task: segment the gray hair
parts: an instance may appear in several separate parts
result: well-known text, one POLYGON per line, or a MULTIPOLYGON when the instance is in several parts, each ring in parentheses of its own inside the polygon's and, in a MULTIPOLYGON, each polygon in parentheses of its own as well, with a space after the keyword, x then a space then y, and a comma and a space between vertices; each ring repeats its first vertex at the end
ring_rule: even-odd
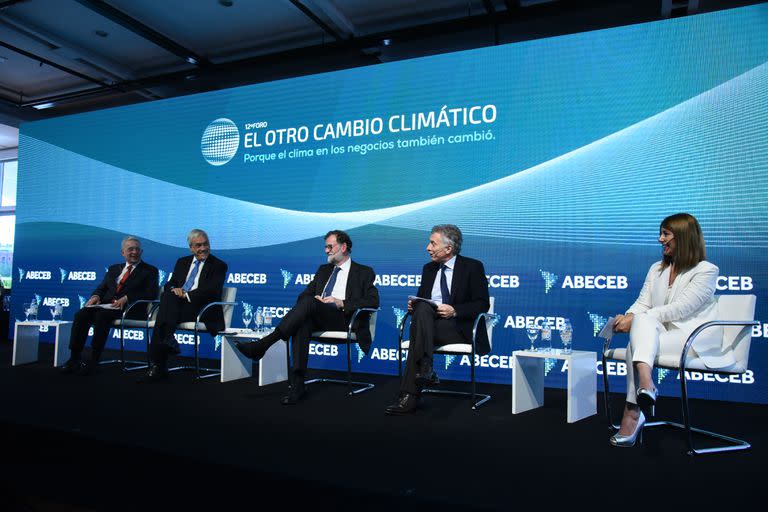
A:
POLYGON ((432 234, 437 233, 441 235, 445 244, 453 247, 453 254, 456 255, 460 254, 463 238, 461 231, 456 225, 450 224, 443 224, 441 225, 435 225, 431 231, 432 234))
POLYGON ((124 237, 121 243, 121 247, 124 247, 126 243, 134 241, 141 245, 141 241, 137 238, 131 235, 129 235, 124 237))
POLYGON ((203 237, 209 242, 211 241, 210 240, 207 234, 204 230, 198 229, 191 229, 187 236, 187 241, 189 246, 193 245, 192 244, 192 239, 197 238, 202 236, 203 237))

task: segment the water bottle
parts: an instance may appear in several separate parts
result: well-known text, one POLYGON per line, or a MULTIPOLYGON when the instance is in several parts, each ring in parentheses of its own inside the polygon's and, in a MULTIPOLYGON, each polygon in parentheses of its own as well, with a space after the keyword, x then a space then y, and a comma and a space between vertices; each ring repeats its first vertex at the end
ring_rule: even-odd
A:
POLYGON ((261 307, 257 307, 255 314, 255 320, 254 318, 255 324, 256 332, 261 334, 263 323, 263 312, 261 307))
POLYGON ((563 344, 563 354, 572 354, 572 328, 571 323, 569 319, 565 319, 563 327, 560 333, 561 340, 563 344))
POLYGON ((541 340, 540 351, 544 352, 548 352, 551 350, 552 328, 551 324, 549 320, 545 320, 541 328, 541 340))

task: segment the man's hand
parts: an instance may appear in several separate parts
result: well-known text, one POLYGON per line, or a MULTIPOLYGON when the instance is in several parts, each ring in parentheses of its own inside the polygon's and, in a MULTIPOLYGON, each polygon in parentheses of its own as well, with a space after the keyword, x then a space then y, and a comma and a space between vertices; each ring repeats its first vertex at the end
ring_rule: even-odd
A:
POLYGON ((128 300, 127 296, 124 296, 119 299, 113 300, 112 303, 113 307, 117 308, 118 309, 124 309, 124 308, 128 302, 128 300))
POLYGON ((335 298, 331 296, 325 297, 324 298, 320 296, 315 296, 316 299, 322 302, 327 304, 331 304, 335 305, 336 308, 341 309, 343 308, 343 301, 340 299, 335 298))
POLYGON ((89 300, 85 303, 85 307, 94 305, 99 304, 100 300, 100 296, 94 295, 89 298, 89 300))
POLYGON ((438 316, 442 318, 452 318, 456 316, 456 312, 452 305, 446 304, 439 304, 436 311, 438 316))
POLYGON ((183 298, 184 296, 184 292, 182 288, 172 288, 171 291, 179 298, 183 298))
POLYGON ((413 312, 413 300, 409 299, 408 302, 407 308, 408 312, 413 312))
POLYGON ((626 315, 618 315, 615 319, 613 328, 614 332, 618 332, 623 333, 630 331, 632 322, 634 315, 633 313, 630 313, 626 315))

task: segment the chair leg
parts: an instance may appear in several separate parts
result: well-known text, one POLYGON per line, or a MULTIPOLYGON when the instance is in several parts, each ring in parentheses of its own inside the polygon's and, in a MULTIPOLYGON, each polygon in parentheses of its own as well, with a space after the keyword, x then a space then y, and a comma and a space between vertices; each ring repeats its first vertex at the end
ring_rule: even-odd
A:
POLYGON ((606 418, 609 424, 609 431, 616 431, 621 427, 612 422, 612 412, 610 404, 609 393, 610 395, 609 386, 609 381, 607 369, 607 359, 603 351, 602 364, 603 372, 604 394, 604 405, 606 418))

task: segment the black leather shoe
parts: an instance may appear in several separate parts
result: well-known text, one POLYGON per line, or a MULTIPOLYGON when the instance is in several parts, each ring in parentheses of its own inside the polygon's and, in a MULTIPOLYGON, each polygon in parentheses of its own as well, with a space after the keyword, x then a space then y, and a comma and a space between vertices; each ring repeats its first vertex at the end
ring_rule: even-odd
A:
POLYGON ((70 358, 63 364, 60 370, 60 374, 70 374, 78 372, 83 365, 84 364, 79 358, 77 359, 70 358))
POLYGON ((402 393, 395 403, 387 407, 385 413, 389 415, 400 415, 411 414, 415 412, 417 408, 417 404, 418 400, 416 394, 408 393, 402 393))
POLYGON ((235 344, 238 351, 247 357, 255 361, 259 361, 265 354, 269 348, 266 343, 258 342, 245 342, 235 341, 235 344))
POLYGON ((167 380, 168 376, 168 370, 153 364, 147 374, 139 379, 136 383, 154 383, 162 381, 167 380))
POLYGON ((439 379, 437 375, 434 371, 431 362, 424 362, 421 369, 415 376, 415 381, 417 386, 422 389, 428 386, 433 386, 439 384, 439 379))
POLYGON ((281 405, 295 405, 301 400, 305 398, 307 393, 306 388, 303 382, 298 382, 293 385, 289 393, 281 398, 281 405))

